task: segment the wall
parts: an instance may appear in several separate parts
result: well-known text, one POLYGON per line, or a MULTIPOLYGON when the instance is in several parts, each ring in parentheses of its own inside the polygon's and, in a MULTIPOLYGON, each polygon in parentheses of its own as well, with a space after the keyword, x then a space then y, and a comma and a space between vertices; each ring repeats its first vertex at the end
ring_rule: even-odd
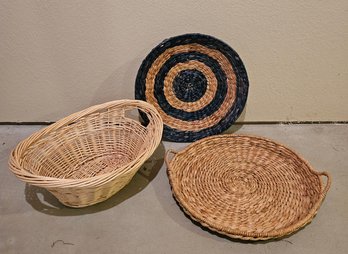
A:
POLYGON ((246 110, 239 121, 348 121, 348 67, 348 1, 343 0, 329 1, 308 0, 304 1, 210 1, 206 0, 196 1, 175 0, 171 1, 123 1, 119 0, 107 1, 42 1, 0 1, 0 122, 47 121, 54 121, 66 115, 94 104, 121 98, 133 98, 135 75, 142 60, 150 50, 165 38, 189 32, 197 32, 209 34, 221 39, 232 46, 239 54, 245 63, 250 81, 250 92, 246 110))

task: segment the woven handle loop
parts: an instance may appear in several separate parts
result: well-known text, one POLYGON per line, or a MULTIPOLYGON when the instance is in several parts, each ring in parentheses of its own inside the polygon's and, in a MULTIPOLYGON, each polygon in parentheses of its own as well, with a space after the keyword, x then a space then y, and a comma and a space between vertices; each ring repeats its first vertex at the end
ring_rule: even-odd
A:
POLYGON ((326 184, 322 191, 322 197, 325 197, 331 185, 331 177, 325 170, 324 172, 320 172, 316 174, 319 176, 326 176, 327 179, 326 184))
POLYGON ((167 166, 168 168, 171 160, 169 160, 170 153, 171 154, 175 155, 179 152, 177 152, 171 149, 170 149, 166 152, 165 156, 164 160, 165 158, 165 162, 167 166))
MULTIPOLYGON (((131 117, 135 117, 138 116, 139 113, 145 114, 147 118, 147 125, 146 123, 145 127, 148 128, 153 125, 158 123, 158 119, 155 118, 159 116, 155 114, 158 114, 152 106, 153 105, 147 105, 142 101, 135 101, 134 105, 131 106, 126 108, 122 108, 123 112, 122 112, 124 117, 133 119, 134 120, 135 119, 131 117), (136 110, 139 112, 135 115, 131 115, 135 113, 131 112, 134 110, 136 110)), ((142 122, 140 119, 142 118, 139 118, 135 120, 141 124, 142 124, 146 121, 142 122)))

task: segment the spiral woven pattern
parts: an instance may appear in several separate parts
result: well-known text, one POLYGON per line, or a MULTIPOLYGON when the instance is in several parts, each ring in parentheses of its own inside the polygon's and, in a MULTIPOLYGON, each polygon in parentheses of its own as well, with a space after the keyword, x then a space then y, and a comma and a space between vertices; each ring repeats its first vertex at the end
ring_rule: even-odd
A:
POLYGON ((242 112, 246 102, 248 91, 248 77, 244 66, 238 54, 227 44, 211 36, 199 34, 186 34, 165 40, 152 50, 140 66, 136 80, 135 91, 135 98, 144 100, 154 105, 162 117, 164 124, 164 136, 167 140, 182 142, 193 141, 208 136, 220 133, 228 128, 238 117, 242 112))
POLYGON ((227 236, 249 240, 263 240, 280 237, 294 232, 312 220, 325 196, 330 186, 330 178, 326 172, 318 173, 313 170, 308 163, 291 150, 266 138, 236 135, 220 135, 203 139, 192 144, 184 150, 176 154, 170 163, 167 157, 168 174, 174 196, 187 214, 204 226, 227 236), (328 176, 327 182, 324 188, 320 175, 328 176))
POLYGON ((12 172, 22 181, 45 188, 58 198, 63 204, 73 207, 83 207, 104 201, 122 188, 129 182, 140 167, 151 155, 159 144, 162 136, 163 123, 159 114, 152 105, 142 101, 130 100, 118 100, 94 106, 66 117, 32 135, 23 141, 12 151, 9 162, 12 172), (128 113, 139 110, 146 114, 149 121, 146 127, 128 113))

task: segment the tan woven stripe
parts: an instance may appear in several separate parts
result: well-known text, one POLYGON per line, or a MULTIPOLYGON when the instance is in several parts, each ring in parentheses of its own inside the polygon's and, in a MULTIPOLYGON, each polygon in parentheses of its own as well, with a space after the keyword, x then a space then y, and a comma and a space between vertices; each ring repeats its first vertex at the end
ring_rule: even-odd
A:
POLYGON ((201 62, 194 60, 183 63, 180 63, 174 66, 168 73, 164 81, 164 93, 169 104, 175 108, 183 110, 187 112, 193 112, 201 109, 209 104, 213 99, 215 95, 217 88, 217 81, 215 75, 208 66, 201 62), (207 79, 207 88, 206 92, 203 97, 198 100, 194 102, 185 102, 178 99, 174 93, 173 88, 173 82, 175 78, 180 72, 184 70, 188 70, 189 69, 195 69, 201 71, 207 79))
POLYGON ((230 63, 226 57, 219 51, 205 47, 199 44, 193 43, 194 44, 182 45, 167 49, 153 63, 147 74, 146 81, 146 91, 145 93, 147 101, 155 106, 162 118, 164 122, 167 126, 185 131, 197 131, 208 128, 217 124, 227 113, 232 106, 236 95, 236 76, 230 63), (225 73, 227 78, 227 93, 224 101, 219 109, 211 115, 201 120, 191 121, 189 125, 186 121, 178 119, 166 114, 159 105, 154 95, 154 90, 155 78, 158 72, 163 65, 172 55, 180 53, 186 53, 191 51, 196 51, 207 55, 213 58, 218 62, 225 73))

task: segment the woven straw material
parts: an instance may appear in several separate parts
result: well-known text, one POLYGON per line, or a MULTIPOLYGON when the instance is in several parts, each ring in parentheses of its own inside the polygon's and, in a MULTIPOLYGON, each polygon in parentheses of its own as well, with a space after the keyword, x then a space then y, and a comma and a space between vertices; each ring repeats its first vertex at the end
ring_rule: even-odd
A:
POLYGON ((162 136, 163 124, 160 116, 154 107, 146 102, 133 100, 118 100, 94 106, 66 117, 32 135, 23 141, 12 151, 9 162, 12 172, 22 181, 45 188, 58 198, 63 204, 73 207, 83 207, 104 201, 122 188, 129 182, 140 167, 151 155, 159 144, 162 136), (149 120, 146 127, 136 120, 126 116, 135 109, 144 112, 149 120))
POLYGON ((319 173, 313 170, 310 165, 294 152, 280 144, 264 138, 239 135, 219 135, 197 141, 179 153, 167 151, 166 160, 170 182, 174 196, 185 212, 193 219, 212 230, 233 238, 238 238, 246 240, 264 240, 272 238, 278 238, 292 233, 309 223, 317 212, 330 186, 330 178, 327 172, 319 173), (327 176, 325 187, 320 176, 327 176), (170 153, 176 154, 170 162, 168 157, 170 153))
POLYGON ((167 39, 154 48, 144 60, 138 71, 135 87, 135 98, 147 101, 155 106, 164 121, 164 137, 170 141, 184 142, 193 141, 208 136, 220 133, 227 129, 238 117, 242 112, 246 102, 248 91, 248 79, 246 71, 241 59, 235 51, 225 43, 211 36, 199 34, 186 34, 167 39))

